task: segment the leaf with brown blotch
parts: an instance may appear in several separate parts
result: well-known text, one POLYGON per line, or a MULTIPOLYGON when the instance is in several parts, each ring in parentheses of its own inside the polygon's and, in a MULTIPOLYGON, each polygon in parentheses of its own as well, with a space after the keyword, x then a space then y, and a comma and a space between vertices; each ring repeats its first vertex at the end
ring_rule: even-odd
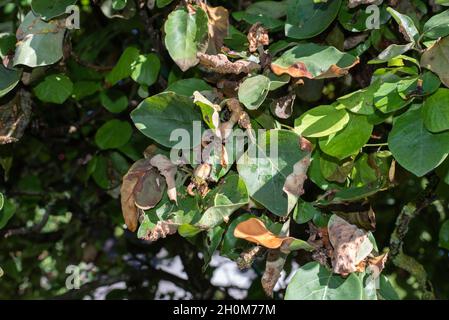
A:
POLYGON ((261 24, 262 23, 257 23, 253 25, 252 25, 248 33, 247 38, 249 42, 249 51, 251 52, 255 52, 260 47, 262 47, 269 44, 269 37, 267 29, 264 28, 261 24))
POLYGON ((332 215, 329 221, 328 227, 329 237, 331 243, 334 249, 332 259, 333 272, 345 276, 353 272, 357 271, 357 265, 371 253, 373 246, 367 236, 367 233, 363 230, 349 223, 336 215, 332 215))
POLYGON ((169 235, 171 235, 177 232, 179 225, 170 220, 166 220, 168 221, 158 221, 156 225, 145 239, 153 242, 159 240, 157 239, 165 238, 169 235))
POLYGON ((438 75, 442 83, 447 87, 449 87, 449 77, 448 62, 447 53, 449 50, 449 36, 447 36, 438 40, 422 54, 420 64, 423 67, 430 70, 438 75))
MULTIPOLYGON (((306 138, 300 137, 300 146, 301 150, 309 152, 308 154, 296 163, 293 167, 293 172, 287 176, 283 188, 283 190, 287 195, 289 199, 289 205, 296 205, 298 198, 304 193, 303 186, 307 178, 307 172, 311 162, 312 145, 306 138)), ((289 211, 291 211, 294 208, 289 208, 289 211)))
POLYGON ((229 14, 227 9, 221 6, 217 7, 212 7, 201 1, 200 5, 203 10, 207 13, 208 17, 208 21, 209 45, 207 51, 210 54, 216 54, 221 51, 221 47, 223 46, 224 38, 228 35, 229 25, 229 14))
POLYGON ((365 211, 353 212, 334 212, 342 218, 355 225, 369 231, 374 231, 376 228, 376 219, 375 214, 371 206, 369 209, 365 211))
POLYGON ((177 171, 177 166, 170 161, 166 156, 158 154, 150 159, 150 164, 155 167, 159 170, 160 174, 164 176, 167 184, 167 193, 170 200, 177 202, 177 195, 175 178, 177 171))
POLYGON ((199 52, 198 51, 197 56, 201 65, 208 70, 212 72, 216 72, 222 74, 238 74, 243 73, 248 74, 260 70, 260 65, 252 61, 244 60, 238 60, 234 62, 229 61, 229 60, 225 54, 210 55, 199 52))
POLYGON ((295 78, 321 79, 339 77, 346 75, 352 67, 359 63, 360 59, 330 46, 324 46, 312 43, 302 43, 286 51, 278 58, 271 63, 271 70, 277 75, 288 74, 295 78))
POLYGON ((20 90, 13 99, 4 105, 0 105, 0 145, 18 141, 22 136, 29 123, 32 111, 30 94, 24 90, 20 90))
POLYGON ((265 270, 263 275, 261 281, 262 286, 267 296, 272 297, 273 295, 273 290, 276 284, 279 279, 287 258, 288 254, 282 252, 278 249, 274 250, 269 250, 267 257, 265 270))
POLYGON ((129 230, 134 232, 137 228, 138 222, 138 208, 145 210, 152 208, 161 200, 163 191, 165 187, 165 182, 163 178, 159 173, 157 169, 152 167, 150 163, 150 159, 141 159, 133 164, 123 179, 120 192, 121 192, 121 199, 122 213, 126 224, 129 230))
POLYGON ((242 222, 237 225, 234 231, 234 236, 263 246, 270 249, 277 249, 281 247, 284 242, 294 240, 290 237, 284 237, 278 236, 274 234, 266 228, 265 224, 260 220, 255 218, 251 218, 247 220, 242 222))

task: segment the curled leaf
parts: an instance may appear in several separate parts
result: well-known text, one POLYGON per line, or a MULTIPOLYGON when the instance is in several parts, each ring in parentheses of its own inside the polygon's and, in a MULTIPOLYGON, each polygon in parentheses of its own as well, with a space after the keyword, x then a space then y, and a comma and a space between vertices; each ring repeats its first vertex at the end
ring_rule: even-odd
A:
POLYGON ((329 221, 328 229, 330 241, 334 249, 332 260, 333 272, 338 274, 345 275, 357 271, 357 265, 371 253, 373 246, 367 236, 366 232, 349 223, 345 220, 335 215, 333 215, 329 221))
POLYGON ((138 222, 138 208, 142 210, 147 210, 153 208, 161 200, 163 191, 165 187, 165 182, 157 169, 152 167, 150 163, 150 159, 141 159, 133 164, 123 179, 120 192, 121 192, 121 199, 122 213, 126 224, 129 230, 134 232, 137 228, 138 222))
POLYGON ((199 52, 198 51, 197 56, 201 65, 205 68, 210 71, 215 72, 222 74, 238 74, 243 73, 248 74, 260 70, 260 65, 252 61, 244 60, 238 60, 234 62, 229 61, 229 60, 225 54, 210 55, 199 52))
POLYGON ((177 202, 177 193, 176 189, 175 176, 177 172, 177 166, 170 161, 166 156, 158 154, 150 159, 150 164, 158 169, 161 175, 165 177, 167 185, 167 193, 170 200, 177 202))
POLYGON ((368 260, 368 267, 372 272, 373 277, 376 279, 380 276, 380 274, 384 268, 387 260, 388 258, 388 252, 378 256, 374 257, 370 257, 368 260))
POLYGON ((366 5, 370 4, 379 5, 384 1, 382 0, 349 0, 348 3, 348 7, 350 8, 354 8, 360 5, 366 5))
POLYGON ((290 237, 283 237, 275 235, 270 231, 266 227, 264 223, 260 220, 255 218, 251 218, 247 220, 242 222, 237 225, 234 231, 234 236, 263 246, 270 249, 277 249, 281 247, 285 241, 294 239, 290 237))

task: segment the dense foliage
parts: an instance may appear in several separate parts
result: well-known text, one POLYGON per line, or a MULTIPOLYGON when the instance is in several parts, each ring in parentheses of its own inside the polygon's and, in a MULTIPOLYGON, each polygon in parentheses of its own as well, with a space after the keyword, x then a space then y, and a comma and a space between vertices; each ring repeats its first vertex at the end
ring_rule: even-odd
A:
POLYGON ((36 0, 0 1, 0 199, 0 298, 63 298, 104 297, 98 289, 110 286, 105 298, 180 298, 373 299, 449 298, 449 222, 448 218, 449 146, 449 0, 285 0, 281 1, 127 0, 36 0), (224 258, 232 260, 252 282, 250 288, 214 280, 224 258), (170 265, 182 263, 181 274, 171 272, 170 265))

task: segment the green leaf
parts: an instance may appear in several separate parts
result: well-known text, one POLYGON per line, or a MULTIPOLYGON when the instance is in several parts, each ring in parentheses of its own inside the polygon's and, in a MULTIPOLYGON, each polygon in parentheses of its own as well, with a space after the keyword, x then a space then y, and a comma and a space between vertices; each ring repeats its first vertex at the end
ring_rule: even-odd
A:
POLYGON ((324 137, 337 132, 343 129, 349 121, 350 117, 344 107, 337 107, 334 105, 322 105, 309 110, 303 114, 299 118, 295 120, 295 132, 306 137, 324 137))
POLYGON ((383 113, 389 113, 394 112, 403 108, 410 104, 414 98, 407 99, 403 99, 398 91, 399 77, 393 77, 390 79, 388 79, 382 82, 374 94, 374 106, 378 109, 383 113))
POLYGON ((226 231, 225 227, 221 226, 218 226, 214 228, 209 230, 208 229, 207 235, 204 242, 205 242, 204 259, 204 264, 201 271, 205 272, 212 258, 214 253, 217 249, 219 245, 222 240, 225 230, 226 231))
POLYGON ((449 219, 442 224, 439 234, 439 246, 445 249, 449 250, 449 219))
POLYGON ((6 56, 14 52, 16 43, 16 36, 12 34, 8 33, 0 33, 0 58, 2 59, 6 56))
POLYGON ((127 3, 127 0, 112 0, 112 8, 115 10, 122 10, 126 7, 127 3))
POLYGON ((53 64, 60 60, 63 56, 63 42, 65 33, 65 29, 61 27, 62 21, 53 21, 46 23, 30 11, 25 17, 18 29, 16 34, 18 42, 13 62, 14 62, 14 66, 21 65, 25 65, 34 68, 40 66, 44 66, 53 64))
POLYGON ((1 196, 2 202, 4 201, 4 202, 1 207, 0 212, 0 229, 4 228, 8 222, 12 217, 15 213, 17 209, 17 207, 15 203, 7 199, 6 201, 3 200, 3 196, 1 196))
POLYGON ((314 207, 312 203, 304 201, 300 199, 298 203, 293 212, 293 218, 295 222, 299 224, 303 224, 309 221, 313 218, 315 214, 319 213, 320 211, 314 207))
POLYGON ((442 88, 437 90, 434 94, 428 97, 425 101, 423 105, 423 112, 424 124, 426 128, 430 131, 435 133, 447 130, 449 129, 449 89, 442 88))
POLYGON ((1 62, 0 65, 0 98, 4 96, 8 93, 15 88, 19 81, 20 81, 22 72, 19 70, 13 69, 9 69, 5 68, 1 62))
POLYGON ((187 70, 198 63, 197 54, 199 52, 203 52, 207 49, 208 35, 208 18, 206 13, 200 8, 196 6, 193 6, 195 13, 190 12, 185 8, 180 8, 171 12, 166 21, 164 26, 165 34, 165 45, 171 57, 183 72, 187 70))
POLYGON ((421 109, 416 105, 405 113, 395 119, 392 130, 389 135, 388 142, 389 148, 398 163, 407 170, 420 177, 431 171, 437 167, 442 163, 449 153, 449 132, 434 134, 428 131, 425 127, 421 114, 421 109))
POLYGON ((268 93, 270 85, 270 79, 263 75, 257 75, 252 77, 246 78, 244 82, 239 86, 238 95, 240 102, 244 104, 246 108, 250 110, 254 110, 259 108, 264 101, 268 93))
POLYGON ((114 119, 107 122, 100 127, 97 132, 95 136, 95 141, 100 149, 107 149, 118 148, 124 145, 128 142, 131 137, 132 133, 132 129, 131 125, 127 122, 114 119))
POLYGON ((156 0, 156 5, 158 8, 162 8, 168 5, 172 2, 174 1, 172 0, 156 0))
POLYGON ((285 299, 288 300, 362 300, 362 284, 358 276, 354 274, 350 274, 346 279, 338 275, 334 275, 325 267, 316 262, 310 262, 299 268, 296 272, 287 288, 285 299))
POLYGON ((127 78, 133 73, 132 66, 139 58, 139 49, 132 47, 128 47, 122 54, 119 60, 115 66, 108 74, 105 79, 111 86, 114 85, 121 80, 127 78))
POLYGON ((270 130, 261 134, 256 145, 252 145, 250 149, 244 154, 237 164, 237 168, 239 173, 245 182, 251 197, 261 204, 270 211, 279 216, 286 216, 289 212, 290 205, 287 198, 287 194, 282 190, 286 179, 293 171, 294 164, 306 156, 307 152, 300 150, 299 145, 299 136, 293 132, 284 130, 270 130), (274 152, 271 152, 270 146, 273 146, 274 152))
POLYGON ((102 91, 100 94, 100 100, 102 105, 109 111, 113 113, 119 113, 127 109, 128 105, 128 99, 126 95, 122 92, 118 90, 111 89, 107 91, 102 91))
MULTIPOLYGON (((174 147, 178 142, 170 139, 172 132, 177 129, 180 130, 184 129, 186 133, 189 133, 189 138, 193 137, 193 121, 202 121, 202 115, 191 99, 185 96, 178 95, 172 92, 164 92, 148 98, 143 101, 136 109, 131 112, 131 118, 137 128, 146 136, 167 147, 174 147)), ((192 144, 190 147, 194 147, 192 144)))
POLYGON ((286 73, 293 77, 303 77, 311 79, 320 79, 338 77, 347 74, 348 70, 359 62, 359 59, 351 55, 344 53, 333 47, 319 45, 312 43, 302 43, 284 52, 282 56, 272 62, 271 68, 276 75, 280 75, 286 73))
POLYGON ((400 300, 400 299, 396 291, 391 284, 387 276, 381 274, 379 278, 379 287, 378 292, 379 296, 385 300, 400 300))
POLYGON ((433 39, 437 39, 449 35, 449 10, 442 11, 442 13, 432 16, 424 25, 422 34, 428 38, 433 39))
POLYGON ((394 10, 394 9, 390 7, 386 9, 392 16, 396 22, 400 25, 401 29, 401 31, 407 39, 405 40, 415 42, 417 41, 419 37, 419 33, 412 19, 408 16, 404 14, 402 14, 394 10))
POLYGON ((135 62, 131 67, 132 71, 131 76, 133 80, 142 85, 151 86, 157 81, 161 65, 159 58, 156 54, 151 53, 147 55, 140 55, 135 62))
POLYGON ((244 205, 249 201, 247 189, 243 180, 236 174, 229 174, 223 179, 225 180, 209 193, 206 195, 205 202, 209 204, 209 208, 204 212, 201 218, 196 225, 204 229, 208 229, 216 227, 229 218, 231 214, 244 205))
POLYGON ((374 105, 374 95, 380 86, 380 82, 376 81, 368 87, 351 93, 341 97, 336 100, 347 109, 352 112, 358 114, 366 115, 370 115, 375 112, 374 105))
POLYGON ((73 90, 73 84, 71 80, 67 76, 63 74, 58 74, 54 75, 46 76, 45 80, 40 83, 34 88, 34 92, 38 98, 42 101, 51 103, 60 104, 64 103, 71 95, 73 90))
POLYGON ((182 79, 175 82, 168 86, 165 91, 170 91, 183 96, 191 97, 195 91, 207 91, 212 90, 212 87, 207 84, 204 80, 195 78, 190 78, 188 79, 182 79))
POLYGON ((73 98, 79 101, 87 97, 91 96, 97 92, 102 90, 102 85, 100 82, 90 81, 79 81, 74 83, 73 87, 72 98, 73 98))
POLYGON ((392 44, 390 45, 384 50, 374 59, 368 61, 368 64, 375 64, 384 63, 405 53, 412 49, 414 47, 414 43, 409 43, 404 45, 392 44))
POLYGON ((311 38, 319 34, 329 27, 329 26, 336 17, 339 11, 342 0, 329 0, 325 3, 317 3, 313 0, 287 0, 287 22, 285 26, 285 36, 297 39, 306 39, 311 38))
POLYGON ((282 20, 271 17, 270 14, 265 13, 263 14, 252 14, 242 11, 238 11, 240 12, 233 12, 232 15, 233 18, 238 21, 242 21, 242 20, 251 25, 258 23, 260 23, 265 28, 269 30, 275 30, 283 26, 285 24, 282 20))
POLYGON ((31 7, 33 11, 36 15, 40 15, 44 20, 48 20, 66 13, 67 7, 75 4, 78 0, 31 0, 31 7))
POLYGON ((369 141, 373 129, 373 125, 369 123, 366 116, 351 114, 348 124, 340 131, 332 134, 324 138, 320 138, 319 143, 320 149, 325 153, 339 159, 343 159, 359 152, 362 147, 369 141))

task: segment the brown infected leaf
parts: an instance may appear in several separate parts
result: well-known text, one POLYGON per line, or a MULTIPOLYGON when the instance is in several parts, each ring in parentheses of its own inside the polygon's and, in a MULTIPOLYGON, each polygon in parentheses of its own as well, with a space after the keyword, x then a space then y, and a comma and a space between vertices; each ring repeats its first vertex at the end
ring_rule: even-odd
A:
POLYGON ((137 229, 138 221, 138 208, 146 210, 152 208, 161 200, 163 189, 166 186, 162 176, 158 173, 157 169, 152 167, 150 163, 150 159, 141 159, 133 164, 123 179, 120 191, 121 195, 121 199, 122 213, 126 224, 129 230, 133 232, 137 229))
POLYGON ((263 246, 270 249, 277 249, 281 247, 285 240, 291 240, 291 237, 282 237, 275 235, 270 231, 266 227, 264 223, 260 220, 255 218, 251 218, 247 220, 242 222, 237 225, 234 231, 234 236, 263 246))
POLYGON ((6 144, 18 141, 22 137, 25 130, 29 123, 32 110, 30 94, 24 90, 20 90, 13 99, 4 105, 0 105, 0 145, 6 144))
POLYGON ((292 115, 294 102, 295 102, 296 96, 294 93, 291 93, 287 95, 278 99, 274 100, 272 104, 272 109, 275 115, 279 118, 284 119, 288 119, 292 115))
POLYGON ((257 255, 259 254, 263 251, 263 247, 259 246, 254 246, 242 252, 237 260, 237 265, 240 270, 244 270, 249 269, 252 265, 257 255))
POLYGON ((283 187, 283 191, 288 195, 292 196, 297 197, 301 196, 304 192, 303 187, 304 183, 307 178, 307 172, 310 165, 311 159, 312 144, 306 139, 301 137, 299 142, 301 150, 309 152, 309 154, 295 164, 293 168, 293 172, 289 175, 287 177, 283 187))
POLYGON ((170 161, 166 156, 158 154, 150 159, 150 164, 155 167, 159 170, 160 174, 164 176, 167 184, 167 193, 170 200, 177 202, 177 195, 175 178, 177 171, 177 166, 170 161))
POLYGON ((281 275, 287 256, 287 254, 283 253, 279 250, 269 250, 267 257, 265 270, 263 275, 261 281, 262 286, 267 296, 272 297, 273 295, 273 290, 275 286, 281 275))
POLYGON ((248 74, 260 70, 260 65, 254 62, 245 60, 238 60, 234 62, 229 61, 229 60, 225 54, 210 55, 198 52, 197 56, 201 65, 208 70, 212 72, 216 72, 222 74, 238 74, 243 73, 248 74))
POLYGON ((247 38, 249 42, 249 52, 253 52, 257 51, 259 47, 262 47, 269 44, 269 37, 267 29, 264 28, 261 24, 262 23, 256 23, 250 28, 248 33, 247 38))
POLYGON ((171 235, 177 232, 179 224, 173 223, 173 221, 169 220, 165 221, 158 221, 156 225, 145 239, 146 240, 148 240, 152 242, 159 240, 157 239, 165 238, 169 235, 171 235))
POLYGON ((291 65, 287 67, 283 67, 275 64, 271 64, 271 68, 274 73, 279 76, 283 74, 288 74, 295 78, 300 78, 304 77, 310 79, 324 79, 329 78, 340 77, 348 74, 349 70, 360 62, 359 58, 357 58, 354 63, 349 66, 343 68, 338 66, 334 64, 329 67, 326 71, 314 77, 311 72, 309 72, 306 65, 302 62, 298 62, 291 65))
POLYGON ((447 36, 438 40, 422 54, 420 64, 423 67, 430 70, 438 75, 442 83, 447 87, 449 87, 449 81, 448 62, 447 53, 449 50, 449 36, 447 36))
POLYGON ((349 223, 345 220, 335 215, 333 218, 332 222, 329 226, 329 238, 334 250, 332 258, 333 272, 344 276, 357 271, 357 266, 370 252, 366 253, 366 256, 362 257, 358 256, 363 243, 367 238, 366 232, 349 223))
POLYGON ((209 45, 207 51, 210 54, 216 54, 221 51, 221 47, 223 46, 224 38, 228 35, 229 25, 229 14, 227 9, 221 6, 217 7, 212 7, 201 1, 200 5, 203 10, 207 13, 208 17, 208 21, 209 45))
POLYGON ((374 257, 370 257, 368 260, 368 268, 372 270, 372 274, 375 279, 379 277, 380 274, 384 268, 388 258, 388 252, 385 253, 379 256, 374 257))

